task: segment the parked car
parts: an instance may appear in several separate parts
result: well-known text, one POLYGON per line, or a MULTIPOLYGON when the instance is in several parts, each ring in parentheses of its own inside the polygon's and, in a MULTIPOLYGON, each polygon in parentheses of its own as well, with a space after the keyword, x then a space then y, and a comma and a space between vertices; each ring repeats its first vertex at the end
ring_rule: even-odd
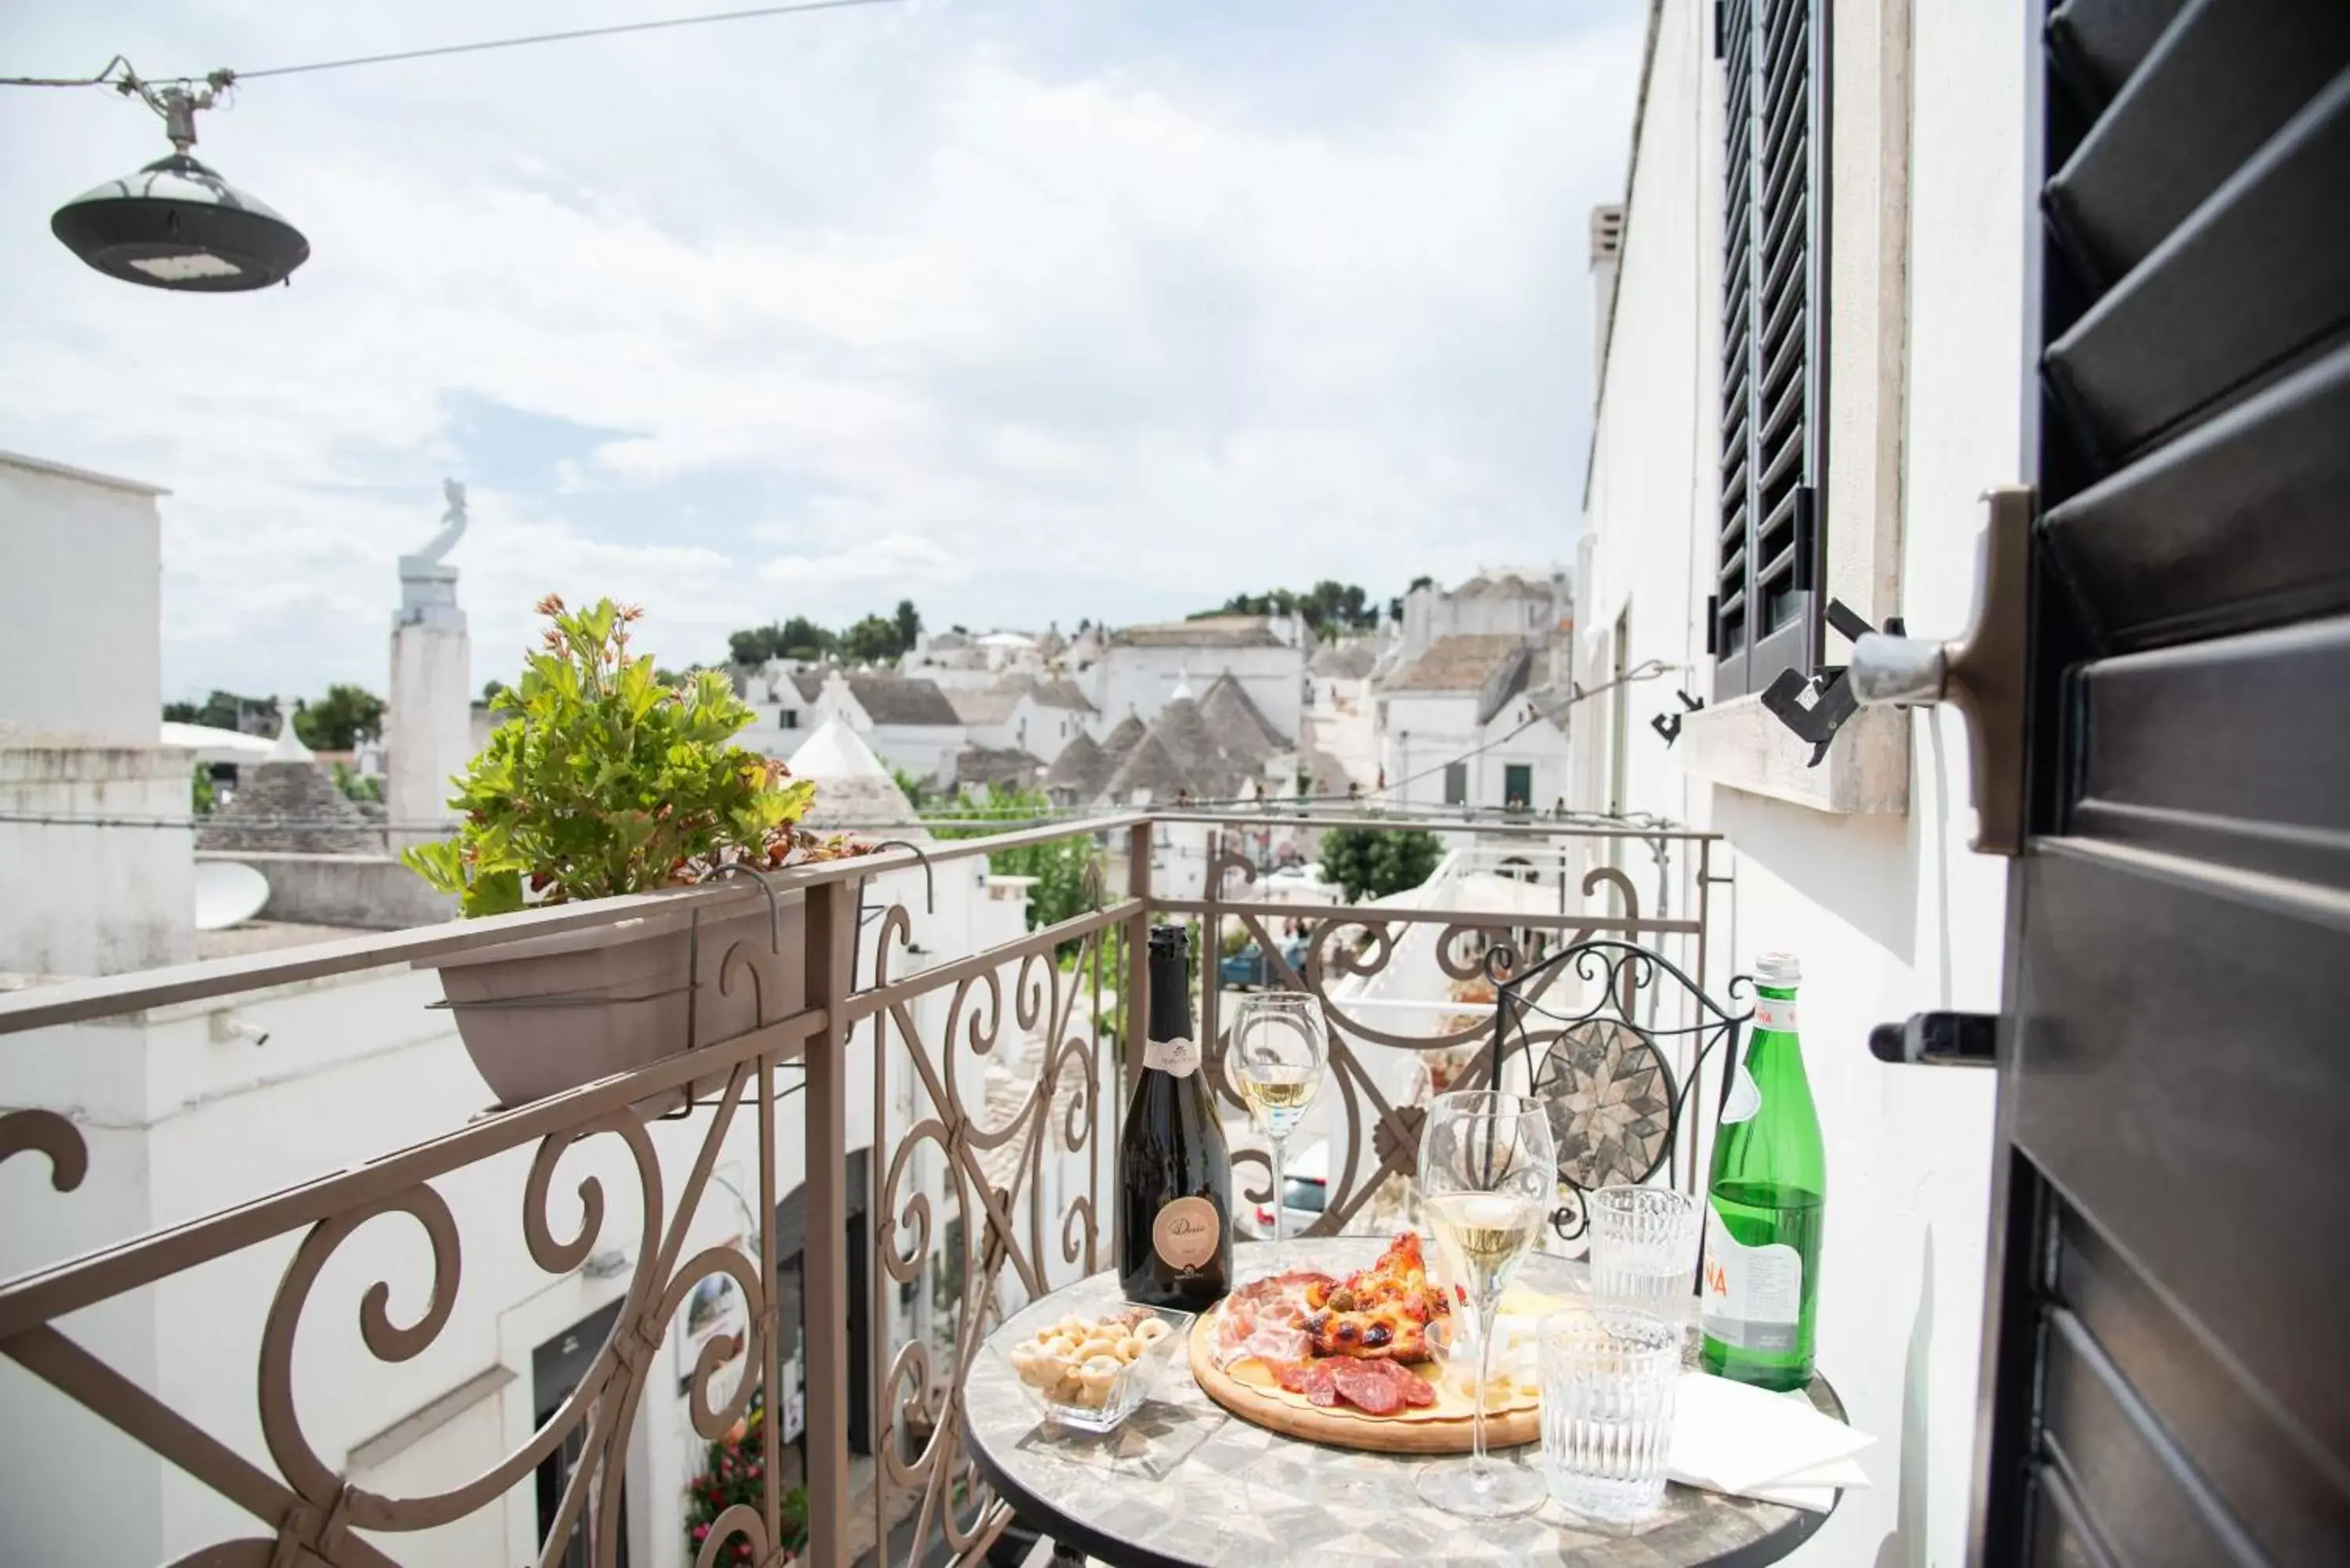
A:
MULTIPOLYGON (((1326 1207, 1328 1142, 1318 1141, 1293 1153, 1285 1165, 1284 1186, 1284 1228, 1293 1241, 1321 1218, 1326 1207)), ((1238 1230, 1251 1240, 1269 1241, 1274 1238, 1274 1211, 1269 1204, 1258 1204, 1243 1210, 1238 1230)), ((1235 1173, 1235 1185, 1245 1185, 1256 1178, 1253 1168, 1245 1174, 1235 1173)))
MULTIPOLYGON (((1221 959, 1219 966, 1220 983, 1225 987, 1269 987, 1282 982, 1283 978, 1253 939, 1236 951, 1221 959)), ((1305 949, 1304 941, 1294 940, 1284 945, 1282 954, 1293 971, 1303 974, 1305 949)))

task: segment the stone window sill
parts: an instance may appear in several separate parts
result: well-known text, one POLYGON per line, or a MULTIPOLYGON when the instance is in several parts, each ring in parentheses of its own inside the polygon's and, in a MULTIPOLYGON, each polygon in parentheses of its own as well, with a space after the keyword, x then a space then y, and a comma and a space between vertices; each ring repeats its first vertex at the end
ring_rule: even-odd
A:
POLYGON ((1686 714, 1676 753, 1685 773, 1727 787, 1837 815, 1906 815, 1908 808, 1910 748, 1908 714, 1892 708, 1864 708, 1845 723, 1817 767, 1807 766, 1813 750, 1750 694, 1686 714))

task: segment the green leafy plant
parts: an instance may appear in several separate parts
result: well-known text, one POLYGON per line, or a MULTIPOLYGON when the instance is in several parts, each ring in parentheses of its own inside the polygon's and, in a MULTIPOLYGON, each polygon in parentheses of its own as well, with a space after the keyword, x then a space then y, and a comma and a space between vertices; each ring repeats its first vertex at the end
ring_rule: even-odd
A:
POLYGON ((192 805, 194 815, 210 815, 217 805, 217 792, 209 763, 198 763, 193 764, 192 774, 192 805))
POLYGON ((1322 873, 1325 879, 1342 887, 1349 902, 1358 902, 1366 897, 1381 897, 1417 887, 1427 881, 1443 855, 1440 841, 1432 833, 1413 829, 1342 828, 1326 833, 1322 846, 1322 873))
MULTIPOLYGON (((764 1390, 754 1394, 749 1412, 723 1437, 708 1443, 702 1473, 689 1486, 686 1501, 686 1559, 692 1562, 720 1516, 730 1508, 741 1504, 757 1511, 763 1508, 765 1484, 762 1428, 765 1417, 764 1390)), ((780 1500, 781 1538, 776 1543, 791 1557, 804 1550, 807 1532, 807 1501, 805 1489, 792 1488, 780 1500)), ((747 1538, 738 1535, 722 1547, 717 1562, 727 1564, 752 1564, 756 1561, 747 1538)))
POLYGON ((725 863, 775 868, 792 857, 824 858, 867 849, 841 839, 819 841, 797 826, 814 799, 813 783, 791 780, 782 763, 728 743, 754 717, 721 672, 702 671, 680 687, 663 686, 650 657, 629 653, 629 628, 642 612, 606 600, 575 612, 551 594, 536 607, 552 622, 515 685, 498 693, 492 711, 505 717, 457 784, 450 803, 463 817, 456 838, 404 850, 403 861, 440 891, 459 894, 465 917, 502 913, 526 906, 633 894, 699 879, 725 863))

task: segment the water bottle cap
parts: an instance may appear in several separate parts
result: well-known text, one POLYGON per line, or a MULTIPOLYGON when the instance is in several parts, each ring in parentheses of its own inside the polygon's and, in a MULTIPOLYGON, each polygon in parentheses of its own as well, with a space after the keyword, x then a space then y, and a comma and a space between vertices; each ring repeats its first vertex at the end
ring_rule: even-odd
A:
POLYGON ((1799 984, 1801 977, 1800 965, 1797 956, 1783 951, 1773 951, 1759 955, 1755 961, 1754 973, 1758 983, 1774 988, 1790 988, 1799 984))

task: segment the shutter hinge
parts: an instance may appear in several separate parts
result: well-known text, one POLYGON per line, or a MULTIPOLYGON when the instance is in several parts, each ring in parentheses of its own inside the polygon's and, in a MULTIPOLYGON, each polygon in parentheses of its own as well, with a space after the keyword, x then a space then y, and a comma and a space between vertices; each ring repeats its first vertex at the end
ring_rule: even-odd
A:
POLYGON ((2011 857, 2022 852, 2025 828, 2025 702, 2031 537, 2035 496, 2028 487, 2006 486, 1989 491, 1973 623, 1960 639, 1950 642, 1873 633, 1856 639, 1846 680, 1858 704, 1928 705, 1949 700, 1961 709, 1969 731, 1972 798, 1979 827, 1971 846, 1979 852, 2011 857))
POLYGON ((1719 595, 1710 595, 1706 601, 1705 652, 1710 657, 1718 657, 1719 646, 1719 595))

